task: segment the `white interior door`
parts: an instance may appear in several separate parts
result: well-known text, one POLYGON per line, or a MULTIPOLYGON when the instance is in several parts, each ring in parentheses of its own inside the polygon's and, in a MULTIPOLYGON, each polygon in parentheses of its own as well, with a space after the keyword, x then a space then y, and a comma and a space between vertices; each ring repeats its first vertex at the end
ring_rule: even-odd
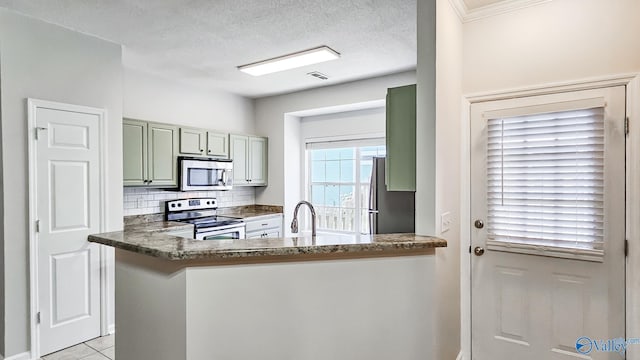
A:
POLYGON ((616 87, 473 104, 471 108, 471 210, 472 358, 476 360, 607 359, 625 358, 610 345, 625 338, 625 259, 624 250, 625 228, 625 87, 616 87))
POLYGON ((36 133, 35 148, 37 236, 38 304, 40 315, 39 334, 41 354, 46 354, 100 336, 100 258, 98 245, 89 243, 86 237, 92 233, 97 233, 101 230, 100 197, 101 188, 100 137, 101 114, 62 104, 41 103, 31 100, 31 116, 35 117, 36 133))

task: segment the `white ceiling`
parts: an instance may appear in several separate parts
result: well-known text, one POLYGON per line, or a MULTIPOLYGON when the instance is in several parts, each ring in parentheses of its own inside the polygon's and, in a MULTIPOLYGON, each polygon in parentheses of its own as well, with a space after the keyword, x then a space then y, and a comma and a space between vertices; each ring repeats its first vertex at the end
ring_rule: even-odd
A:
POLYGON ((464 0, 465 6, 466 4, 467 9, 471 10, 475 10, 486 6, 501 2, 503 2, 503 0, 464 0))
POLYGON ((126 67, 209 88, 218 88, 251 97, 257 97, 348 81, 412 69, 416 67, 416 0, 134 0, 0 0, 0 6, 36 18, 124 45, 123 60, 126 67), (341 59, 255 78, 238 71, 237 66, 310 48, 326 45, 343 54, 341 59), (311 71, 319 71, 329 76, 329 80, 321 80, 305 74, 311 71))
MULTIPOLYGON (((414 69, 416 65, 416 0, 108 0, 0 0, 0 6, 39 19, 123 45, 123 63, 127 67, 193 85, 224 90, 250 97, 259 97, 311 88, 414 69), (237 70, 237 66, 315 47, 326 45, 343 54, 341 59, 259 77, 250 76, 237 70), (318 71, 329 76, 329 80, 322 80, 306 75, 312 71, 318 71)), ((516 2, 524 0, 463 0, 467 10, 477 10, 492 4, 516 2)))

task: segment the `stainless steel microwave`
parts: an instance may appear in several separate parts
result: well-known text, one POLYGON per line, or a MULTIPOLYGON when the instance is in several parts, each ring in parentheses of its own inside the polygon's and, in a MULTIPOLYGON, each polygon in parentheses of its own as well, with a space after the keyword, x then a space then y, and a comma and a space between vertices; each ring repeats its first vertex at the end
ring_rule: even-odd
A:
POLYGON ((181 191, 196 191, 219 190, 232 190, 232 180, 233 164, 232 160, 224 159, 201 158, 187 157, 179 157, 179 183, 181 191))

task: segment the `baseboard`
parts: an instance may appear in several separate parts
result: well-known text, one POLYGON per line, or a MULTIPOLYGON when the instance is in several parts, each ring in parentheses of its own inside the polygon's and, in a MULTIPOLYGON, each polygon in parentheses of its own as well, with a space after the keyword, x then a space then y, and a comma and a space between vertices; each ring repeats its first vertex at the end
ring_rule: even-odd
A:
MULTIPOLYGON (((114 334, 115 332, 115 324, 111 324, 109 325, 107 330, 109 335, 114 334)), ((0 360, 2 360, 1 358, 0 360)))
POLYGON ((30 352, 25 352, 19 354, 8 357, 6 357, 6 358, 1 355, 0 356, 0 360, 32 360, 30 352))

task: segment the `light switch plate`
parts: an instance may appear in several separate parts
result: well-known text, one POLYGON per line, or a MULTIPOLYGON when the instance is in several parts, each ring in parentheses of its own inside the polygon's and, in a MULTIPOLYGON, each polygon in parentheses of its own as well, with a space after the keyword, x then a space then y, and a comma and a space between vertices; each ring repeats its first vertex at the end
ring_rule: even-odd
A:
POLYGON ((445 212, 441 214, 441 233, 445 233, 445 232, 449 231, 452 223, 452 219, 451 214, 450 212, 445 212))

